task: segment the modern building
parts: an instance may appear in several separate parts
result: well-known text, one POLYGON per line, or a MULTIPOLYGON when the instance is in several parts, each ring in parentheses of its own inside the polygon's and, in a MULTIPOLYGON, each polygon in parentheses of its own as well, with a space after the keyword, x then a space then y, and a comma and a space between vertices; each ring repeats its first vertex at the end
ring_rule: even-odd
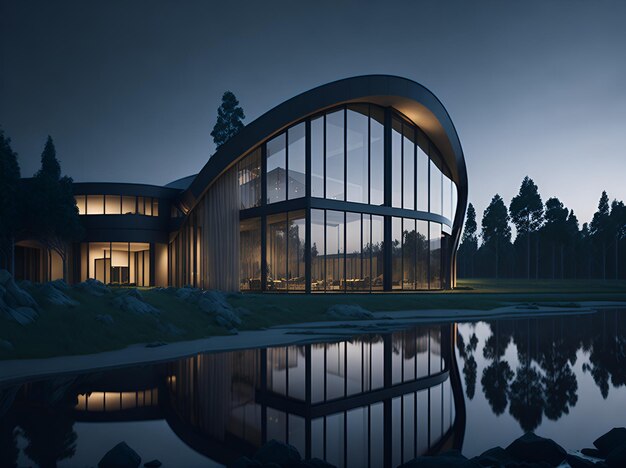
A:
MULTIPOLYGON (((71 282, 94 278, 107 283, 147 286, 185 285, 226 290, 304 292, 355 292, 446 289, 454 287, 456 254, 467 203, 467 176, 462 148, 453 123, 441 102, 426 88, 410 80, 392 76, 373 75, 345 79, 315 88, 284 102, 246 126, 214 154, 198 174, 161 187, 134 184, 78 183, 74 186, 77 205, 85 225, 86 239, 72 248, 71 282)), ((39 279, 59 277, 60 261, 24 241, 17 247, 17 276, 39 279)))

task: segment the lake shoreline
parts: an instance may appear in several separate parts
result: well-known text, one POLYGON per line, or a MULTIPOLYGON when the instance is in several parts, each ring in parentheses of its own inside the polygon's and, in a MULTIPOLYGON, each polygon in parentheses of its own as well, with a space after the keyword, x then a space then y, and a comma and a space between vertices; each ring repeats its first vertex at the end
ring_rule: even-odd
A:
POLYGON ((602 301, 578 303, 576 307, 523 304, 515 304, 486 311, 468 310, 421 310, 378 312, 373 313, 373 318, 362 320, 335 320, 279 325, 260 330, 241 331, 236 334, 213 336, 192 340, 165 342, 140 343, 116 350, 87 354, 58 356, 46 358, 0 360, 0 385, 12 385, 36 379, 101 370, 108 370, 144 364, 153 364, 182 358, 201 353, 217 353, 244 349, 303 344, 333 339, 341 340, 351 336, 369 333, 382 333, 403 329, 422 324, 505 319, 533 318, 554 316, 592 314, 600 310, 626 308, 626 302, 602 301))

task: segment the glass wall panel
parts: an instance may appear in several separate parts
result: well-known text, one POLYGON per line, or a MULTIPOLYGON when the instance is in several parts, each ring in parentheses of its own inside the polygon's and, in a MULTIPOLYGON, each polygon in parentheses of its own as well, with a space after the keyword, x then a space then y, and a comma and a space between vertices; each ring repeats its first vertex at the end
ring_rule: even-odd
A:
POLYGON ((86 196, 84 195, 76 195, 75 198, 76 203, 78 210, 79 215, 83 215, 86 214, 86 196))
POLYGON ((402 125, 401 121, 397 119, 393 119, 392 124, 392 172, 392 207, 402 208, 402 183, 403 179, 402 162, 402 125))
POLYGON ((344 110, 340 110, 326 115, 326 198, 341 200, 345 200, 344 175, 344 110))
POLYGON ((443 174, 435 162, 439 160, 439 157, 431 146, 431 157, 432 161, 430 165, 430 212, 441 215, 442 213, 442 178, 443 174))
POLYGON ((365 276, 363 272, 363 263, 361 253, 362 240, 361 237, 361 214, 348 212, 346 215, 346 290, 349 291, 365 289, 365 276))
POLYGON ((267 161, 266 177, 267 183, 267 203, 273 203, 286 200, 286 134, 283 133, 266 143, 267 161))
POLYGON ((429 241, 428 222, 417 220, 417 243, 416 250, 417 254, 416 265, 416 289, 426 290, 429 286, 429 276, 428 272, 429 260, 429 241))
POLYGON ((367 214, 362 214, 362 274, 363 282, 361 290, 370 290, 372 286, 372 254, 371 231, 372 228, 371 223, 371 215, 367 214))
POLYGON ((152 216, 158 216, 159 214, 159 205, 158 200, 157 198, 153 198, 152 201, 152 216))
POLYGON ((344 213, 342 212, 327 210, 326 215, 326 291, 342 291, 344 288, 344 251, 345 253, 344 244, 344 213))
POLYGON ((417 151, 417 210, 421 211, 428 212, 429 208, 429 168, 430 162, 428 156, 419 145, 417 151))
POLYGON ((144 205, 145 215, 150 216, 152 216, 152 199, 149 197, 145 197, 144 200, 144 205))
POLYGON ((403 263, 403 284, 402 289, 406 289, 411 290, 415 289, 416 281, 416 253, 417 243, 416 220, 405 218, 403 221, 403 243, 402 247, 403 263))
POLYGON ((384 232, 384 220, 383 216, 371 215, 371 230, 372 238, 371 242, 372 258, 372 290, 383 290, 384 265, 383 254, 384 232))
POLYGON ((268 216, 267 221, 267 235, 266 250, 267 272, 267 290, 287 290, 287 216, 285 212, 277 215, 268 216))
POLYGON ((406 124, 403 127, 403 169, 403 208, 413 210, 415 206, 415 134, 414 127, 406 124))
POLYGON ((443 205, 443 209, 442 213, 444 217, 448 219, 452 219, 452 183, 450 179, 444 174, 442 177, 443 182, 442 193, 443 205))
POLYGON ((392 289, 401 289, 402 276, 403 272, 402 267, 402 218, 393 217, 392 220, 392 289))
POLYGON ((122 199, 122 214, 135 214, 136 212, 136 197, 132 196, 123 196, 122 199))
POLYGON ((451 192, 452 190, 451 198, 452 212, 452 216, 451 220, 454 221, 455 214, 456 214, 458 199, 458 195, 457 188, 456 184, 453 181, 451 184, 451 192))
POLYGON ((298 211, 289 213, 288 246, 288 290, 296 290, 305 291, 305 233, 306 227, 304 211, 298 211))
POLYGON ((112 214, 121 214, 121 197, 118 195, 105 195, 105 214, 109 215, 112 214))
POLYGON ((90 215, 100 215, 104 214, 104 195, 87 195, 87 202, 86 213, 90 215))
POLYGON ((370 185, 370 204, 375 205, 384 205, 384 110, 375 106, 370 106, 370 185))
POLYGON ((261 198, 261 149, 259 148, 241 160, 238 164, 238 180, 240 191, 240 197, 241 209, 245 209, 260 206, 261 198))
POLYGON ((140 196, 137 199, 137 213, 143 215, 145 214, 145 202, 144 197, 140 196))
POLYGON ((324 197, 324 164, 325 160, 324 153, 324 117, 320 117, 311 120, 311 196, 322 198, 324 197))
POLYGON ((324 210, 311 209, 311 292, 325 291, 325 231, 324 210))
POLYGON ((305 123, 303 122, 288 129, 288 170, 289 174, 288 181, 288 198, 293 199, 305 196, 305 186, 306 182, 305 173, 305 149, 306 145, 305 130, 305 123))
POLYGON ((347 113, 347 128, 346 135, 347 141, 346 145, 347 149, 347 200, 353 202, 368 203, 369 184, 368 177, 368 105, 355 105, 349 107, 347 113))
POLYGON ((441 268, 442 264, 441 255, 441 224, 431 222, 430 225, 430 289, 441 289, 441 268))
POLYGON ((261 290, 261 218, 242 220, 240 223, 240 286, 241 290, 261 290))

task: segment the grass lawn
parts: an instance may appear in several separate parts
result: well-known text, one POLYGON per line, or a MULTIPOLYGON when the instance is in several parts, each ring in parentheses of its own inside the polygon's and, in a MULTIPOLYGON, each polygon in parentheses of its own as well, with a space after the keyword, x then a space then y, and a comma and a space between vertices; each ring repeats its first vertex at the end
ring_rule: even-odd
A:
MULTIPOLYGON (((203 313, 194 305, 189 304, 168 293, 151 290, 143 290, 144 299, 162 311, 158 318, 127 313, 112 306, 112 299, 124 289, 114 290, 113 295, 94 297, 72 288, 68 294, 81 304, 77 307, 46 306, 35 323, 24 327, 0 317, 0 339, 8 340, 15 346, 13 351, 0 350, 0 359, 41 357, 93 353, 122 348, 135 343, 188 340, 228 333, 225 329, 214 324, 212 318, 203 313), (97 314, 110 314, 115 324, 108 325, 96 320, 97 314), (162 328, 164 324, 172 324, 182 332, 178 335, 173 335, 162 328)), ((251 313, 245 317, 241 330, 252 330, 274 325, 330 320, 325 311, 333 304, 356 304, 373 311, 454 309, 488 310, 515 302, 540 302, 618 301, 626 302, 626 281, 574 280, 530 280, 473 280, 459 280, 457 290, 442 292, 366 294, 247 294, 235 295, 229 299, 233 306, 248 309, 251 313)), ((46 303, 34 293, 40 305, 46 303)))

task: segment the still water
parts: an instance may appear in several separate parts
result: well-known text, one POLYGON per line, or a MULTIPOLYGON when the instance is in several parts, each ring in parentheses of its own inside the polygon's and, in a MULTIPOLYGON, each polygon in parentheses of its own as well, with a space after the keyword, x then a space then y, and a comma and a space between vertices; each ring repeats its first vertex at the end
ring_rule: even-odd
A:
POLYGON ((568 449, 582 449, 611 427, 626 425, 626 326, 625 311, 612 310, 592 314, 468 323, 420 325, 409 329, 291 346, 197 355, 167 363, 60 377, 0 388, 0 466, 95 466, 104 453, 123 440, 141 455, 143 462, 158 458, 165 466, 218 466, 253 453, 264 441, 275 439, 293 444, 305 458, 319 457, 337 466, 394 466, 420 455, 457 447, 470 457, 496 445, 504 446, 528 429, 555 440, 568 449))

